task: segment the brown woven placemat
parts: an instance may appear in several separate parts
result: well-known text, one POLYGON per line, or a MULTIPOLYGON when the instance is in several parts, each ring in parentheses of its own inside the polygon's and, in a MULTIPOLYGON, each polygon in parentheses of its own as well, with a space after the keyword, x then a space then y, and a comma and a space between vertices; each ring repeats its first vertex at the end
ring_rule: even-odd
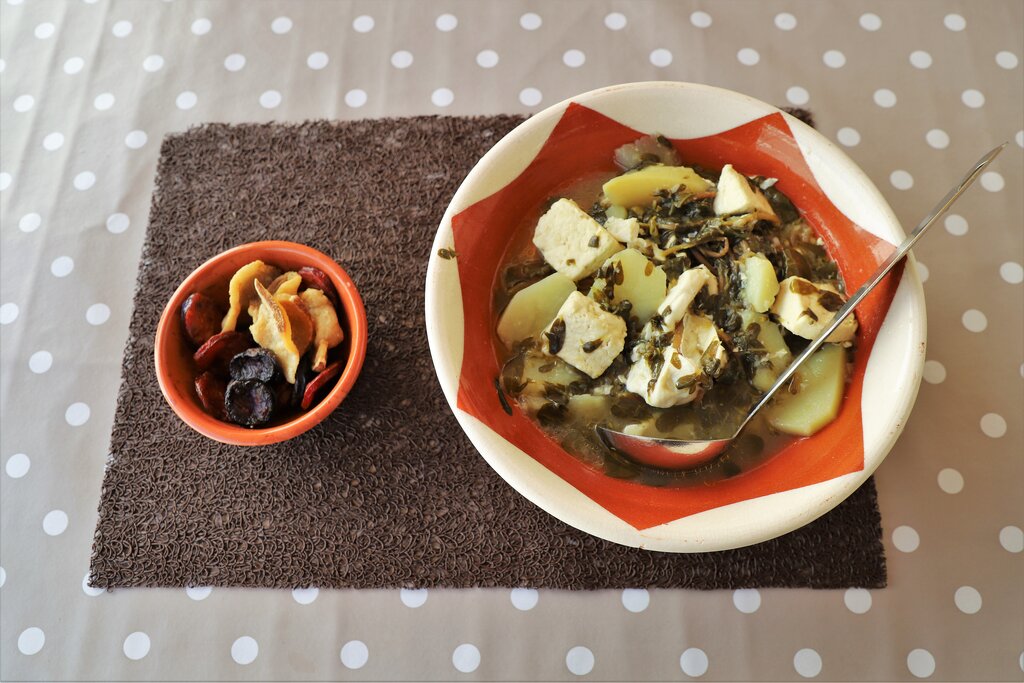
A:
POLYGON ((165 139, 142 257, 107 468, 102 488, 90 575, 93 586, 237 586, 304 587, 523 586, 578 589, 632 587, 724 588, 782 586, 827 588, 885 586, 886 574, 875 488, 871 480, 827 516, 782 538, 736 551, 690 555, 665 554, 620 547, 570 528, 525 500, 490 469, 458 427, 434 376, 424 331, 422 283, 433 234, 449 199, 475 161, 522 118, 499 116, 482 118, 418 118, 293 125, 208 125, 165 139), (263 239, 285 239, 308 244, 334 257, 352 275, 366 303, 370 342, 365 365, 354 391, 326 422, 288 443, 259 448, 240 448, 216 443, 189 430, 166 405, 157 386, 152 359, 154 334, 161 309, 179 283, 201 262, 230 246, 263 239))

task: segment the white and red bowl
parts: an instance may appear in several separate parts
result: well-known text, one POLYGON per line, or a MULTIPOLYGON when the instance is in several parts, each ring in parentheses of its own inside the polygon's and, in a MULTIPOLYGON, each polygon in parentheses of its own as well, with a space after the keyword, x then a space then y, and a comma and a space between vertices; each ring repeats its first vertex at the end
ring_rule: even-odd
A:
POLYGON ((860 331, 852 380, 839 418, 815 436, 797 441, 753 470, 712 485, 696 488, 653 487, 609 477, 566 452, 516 408, 511 417, 502 410, 494 385, 499 369, 493 294, 499 264, 514 234, 530 229, 543 201, 589 173, 613 169, 613 149, 644 134, 660 133, 674 142, 685 163, 717 168, 728 162, 745 174, 773 177, 823 239, 839 266, 850 292, 861 284, 904 237, 902 228, 873 182, 838 148, 812 128, 772 106, 738 93, 694 83, 650 82, 605 87, 553 105, 518 126, 491 149, 470 172, 450 203, 436 234, 426 277, 426 327, 435 369, 446 398, 466 434, 493 469, 526 498, 564 522, 599 537, 625 545, 669 552, 706 552, 739 547, 774 538, 810 522, 833 508, 859 487, 884 459, 902 430, 916 397, 924 362, 926 330, 923 290, 913 265, 892 274, 857 310, 860 331), (455 249, 455 259, 441 258, 441 249, 455 249))

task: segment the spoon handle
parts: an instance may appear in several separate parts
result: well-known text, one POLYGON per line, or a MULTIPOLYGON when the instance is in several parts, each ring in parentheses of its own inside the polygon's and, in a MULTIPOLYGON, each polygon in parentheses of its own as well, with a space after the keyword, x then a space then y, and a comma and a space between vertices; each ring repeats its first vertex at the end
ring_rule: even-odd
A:
POLYGON ((875 273, 858 289, 850 297, 843 307, 838 310, 831 322, 820 335, 807 346, 780 375, 778 379, 752 408, 737 432, 743 429, 752 418, 792 377, 802 363, 824 344, 829 335, 833 333, 853 310, 906 255, 927 229, 933 225, 951 206, 1005 147, 1008 143, 1004 143, 984 155, 953 189, 940 201, 930 213, 879 267, 875 273))

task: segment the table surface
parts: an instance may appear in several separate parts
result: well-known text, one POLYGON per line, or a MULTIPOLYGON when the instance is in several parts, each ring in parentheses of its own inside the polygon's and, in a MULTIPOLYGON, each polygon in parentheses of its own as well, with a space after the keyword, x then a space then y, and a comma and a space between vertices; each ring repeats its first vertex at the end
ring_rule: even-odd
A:
POLYGON ((1024 77, 1024 5, 1018 0, 965 2, 568 2, 447 0, 443 2, 138 2, 6 0, 0 10, 0 214, 2 218, 0 494, 0 675, 4 680, 117 679, 464 679, 718 680, 759 679, 1021 680, 1024 669, 1024 463, 1024 238, 1024 77), (891 581, 885 590, 602 591, 583 593, 519 590, 352 591, 207 589, 94 591, 84 585, 136 274, 161 138, 198 123, 533 111, 582 91, 613 83, 657 79, 712 83, 776 103, 811 107, 823 134, 839 142, 874 180, 906 226, 913 225, 980 154, 1006 139, 1011 143, 993 168, 916 251, 928 301, 930 340, 917 406, 901 438, 877 474, 891 581))

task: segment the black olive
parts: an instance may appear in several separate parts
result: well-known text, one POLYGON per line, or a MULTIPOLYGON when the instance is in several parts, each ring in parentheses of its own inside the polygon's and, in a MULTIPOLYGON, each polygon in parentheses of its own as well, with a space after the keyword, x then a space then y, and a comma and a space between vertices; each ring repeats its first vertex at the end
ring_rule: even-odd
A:
POLYGON ((225 410, 229 420, 237 424, 251 428, 257 427, 269 421, 274 409, 274 393, 266 383, 248 378, 247 380, 233 380, 228 383, 225 395, 225 410))
POLYGON ((274 355, 268 350, 259 347, 246 350, 232 357, 229 363, 229 374, 232 380, 256 380, 267 383, 274 381, 279 374, 279 369, 274 355))
POLYGON ((299 408, 305 392, 306 386, 312 375, 310 355, 306 354, 301 358, 296 371, 296 380, 293 387, 290 403, 293 408, 299 408))

